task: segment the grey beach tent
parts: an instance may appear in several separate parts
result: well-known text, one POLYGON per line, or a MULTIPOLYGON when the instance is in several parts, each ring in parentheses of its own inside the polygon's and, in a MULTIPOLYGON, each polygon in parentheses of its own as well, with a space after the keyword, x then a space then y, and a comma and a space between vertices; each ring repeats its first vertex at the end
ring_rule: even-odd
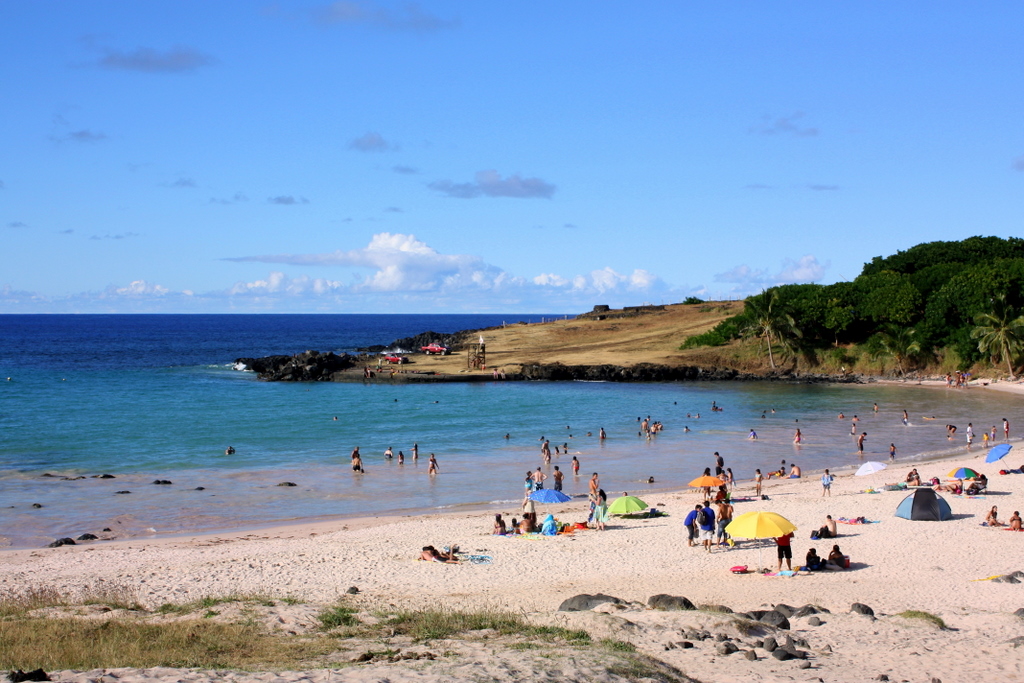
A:
POLYGON ((903 499, 896 509, 895 516, 911 520, 944 521, 951 518, 951 510, 949 504, 931 488, 919 488, 903 499))

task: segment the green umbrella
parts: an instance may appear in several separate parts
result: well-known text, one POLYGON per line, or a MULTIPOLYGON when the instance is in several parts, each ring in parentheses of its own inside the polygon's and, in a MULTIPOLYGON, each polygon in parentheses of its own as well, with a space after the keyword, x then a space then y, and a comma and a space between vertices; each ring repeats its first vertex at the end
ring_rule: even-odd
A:
POLYGON ((644 501, 634 496, 625 495, 612 502, 608 509, 608 514, 616 514, 623 515, 641 511, 649 507, 644 501))

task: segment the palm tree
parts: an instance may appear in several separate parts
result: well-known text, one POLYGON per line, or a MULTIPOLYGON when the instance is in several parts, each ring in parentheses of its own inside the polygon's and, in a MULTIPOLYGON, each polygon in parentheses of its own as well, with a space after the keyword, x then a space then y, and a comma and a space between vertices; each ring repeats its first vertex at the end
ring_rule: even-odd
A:
POLYGON ((771 289, 745 299, 745 315, 750 322, 743 331, 744 336, 758 337, 766 345, 771 368, 776 369, 773 351, 773 343, 779 343, 785 351, 792 351, 794 339, 802 336, 793 318, 782 310, 777 290, 771 289))
POLYGON ((1013 359, 1019 355, 1024 345, 1024 315, 1018 315, 1014 307, 1006 303, 1005 293, 992 300, 993 307, 992 312, 978 314, 975 318, 976 327, 972 332, 971 337, 977 339, 979 351, 987 354, 992 358, 999 356, 1006 362, 1010 378, 1014 378, 1013 359))
POLYGON ((879 331, 877 335, 879 350, 875 355, 886 355, 892 357, 896 363, 901 377, 905 375, 904 361, 909 360, 921 352, 920 344, 914 338, 916 329, 893 324, 888 324, 879 331))

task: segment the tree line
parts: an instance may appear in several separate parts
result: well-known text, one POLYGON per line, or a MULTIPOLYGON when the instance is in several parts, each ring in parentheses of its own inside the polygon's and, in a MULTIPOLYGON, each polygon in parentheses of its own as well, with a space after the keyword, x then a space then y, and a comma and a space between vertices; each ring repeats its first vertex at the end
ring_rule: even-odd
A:
POLYGON ((894 370, 900 374, 954 353, 957 365, 964 370, 980 362, 990 362, 1015 376, 1024 348, 1024 239, 976 236, 960 241, 939 241, 920 244, 890 256, 873 258, 854 280, 827 285, 801 284, 775 286, 746 299, 743 312, 726 320, 708 332, 686 339, 681 348, 723 345, 737 338, 756 342, 772 368, 801 359, 813 366, 828 349, 855 348, 873 358, 890 358, 894 370))

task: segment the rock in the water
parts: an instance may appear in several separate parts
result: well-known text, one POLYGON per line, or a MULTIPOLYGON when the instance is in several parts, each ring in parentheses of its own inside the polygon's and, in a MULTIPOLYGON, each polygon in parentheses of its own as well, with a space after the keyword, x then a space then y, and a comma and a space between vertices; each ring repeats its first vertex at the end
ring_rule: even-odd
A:
POLYGON ((692 602, 686 598, 681 596, 673 596, 665 594, 660 594, 649 597, 648 606, 653 609, 670 610, 695 610, 696 608, 692 602))
POLYGON ((158 479, 151 482, 155 485, 170 485, 173 483, 169 480, 164 480, 158 479))
POLYGON ((38 509, 43 507, 43 505, 38 503, 34 503, 30 506, 33 508, 34 508, 38 509))
POLYGON ((790 629, 790 624, 788 618, 779 612, 774 610, 765 613, 759 620, 761 622, 782 629, 790 629))
POLYGON ((771 656, 776 659, 780 661, 786 661, 793 658, 793 655, 788 651, 781 648, 777 648, 771 652, 771 656))
POLYGON ((111 528, 107 527, 106 527, 101 530, 104 532, 111 532, 112 530, 111 528))
POLYGON ((98 536, 90 533, 85 533, 81 535, 75 540, 79 541, 98 540, 98 536))
POLYGON ((564 600, 559 607, 557 611, 586 611, 605 603, 612 603, 619 604, 623 602, 621 599, 615 597, 602 594, 580 594, 564 600))
POLYGON ((770 653, 774 651, 778 648, 777 640, 773 636, 769 636, 764 639, 763 645, 763 649, 770 653))
POLYGON ((291 482, 285 481, 278 484, 277 485, 277 486, 282 487, 293 487, 297 486, 297 484, 293 482, 291 482))
POLYGON ((199 486, 200 487, 196 487, 194 490, 198 491, 202 491, 205 490, 205 487, 199 486))
POLYGON ((356 366, 357 358, 346 353, 339 355, 330 352, 326 353, 310 350, 291 356, 278 355, 261 358, 242 358, 236 359, 234 367, 238 369, 257 371, 259 379, 269 381, 332 381, 334 374, 356 366))
POLYGON ((872 608, 860 602, 851 604, 851 612, 870 616, 874 616, 875 614, 872 608))
POLYGON ((116 491, 115 494, 128 494, 132 493, 128 490, 124 490, 120 491, 116 491))
POLYGON ((103 479, 111 479, 116 478, 115 475, 107 474, 98 475, 98 478, 103 479))
POLYGON ((821 619, 817 616, 813 616, 808 619, 808 625, 816 627, 821 625, 822 623, 821 619))
POLYGON ((60 538, 49 544, 45 547, 54 548, 61 547, 67 545, 76 545, 75 540, 69 537, 63 537, 65 538, 60 538))
POLYGON ((7 675, 11 683, 20 683, 24 681, 50 681, 51 679, 42 668, 31 671, 25 672, 20 669, 16 671, 12 670, 7 675))
POLYGON ((739 648, 731 641, 726 641, 719 643, 716 647, 716 652, 720 655, 728 656, 738 651, 739 648))

